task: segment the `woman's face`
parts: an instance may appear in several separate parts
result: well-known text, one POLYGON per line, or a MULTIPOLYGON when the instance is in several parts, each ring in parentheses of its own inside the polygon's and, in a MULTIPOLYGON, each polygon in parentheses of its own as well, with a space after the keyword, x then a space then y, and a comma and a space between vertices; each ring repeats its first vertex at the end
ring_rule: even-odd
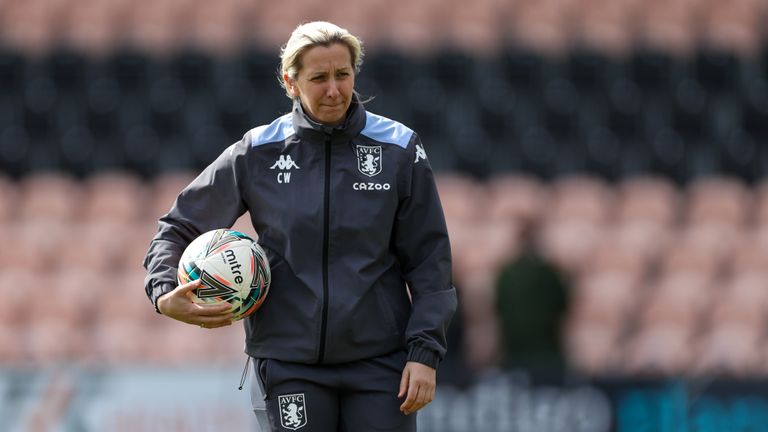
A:
POLYGON ((301 58, 301 68, 295 80, 290 79, 286 74, 283 78, 290 93, 295 97, 299 97, 303 107, 307 113, 313 120, 328 125, 337 126, 344 121, 346 112, 351 103, 354 89, 354 69, 352 65, 350 52, 347 46, 341 43, 335 43, 328 46, 315 46, 304 52, 301 58))

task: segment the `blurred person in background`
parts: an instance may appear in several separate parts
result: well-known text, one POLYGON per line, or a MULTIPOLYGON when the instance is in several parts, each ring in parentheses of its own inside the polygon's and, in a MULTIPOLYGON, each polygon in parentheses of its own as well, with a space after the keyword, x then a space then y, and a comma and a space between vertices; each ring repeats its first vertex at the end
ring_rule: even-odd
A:
POLYGON ((328 22, 313 22, 297 26, 281 53, 281 84, 293 102, 293 112, 252 130, 230 147, 181 192, 169 213, 163 216, 144 262, 148 272, 144 286, 157 311, 171 318, 208 329, 232 324, 226 305, 193 304, 188 293, 199 287, 198 282, 176 286, 177 263, 185 247, 200 234, 215 228, 229 227, 247 210, 271 265, 272 281, 269 297, 259 311, 246 319, 246 353, 255 360, 252 399, 259 424, 265 430, 348 431, 416 431, 416 412, 434 399, 437 367, 446 352, 446 330, 458 303, 451 279, 451 259, 448 235, 430 164, 417 134, 400 123, 366 111, 353 86, 364 57, 360 40, 344 29, 328 22))
POLYGON ((496 280, 496 309, 498 316, 500 331, 500 348, 502 367, 508 370, 525 370, 536 381, 559 381, 565 371, 566 364, 562 342, 562 325, 569 304, 569 292, 565 275, 539 251, 535 241, 536 225, 534 221, 527 221, 522 234, 522 251, 502 268, 496 280))

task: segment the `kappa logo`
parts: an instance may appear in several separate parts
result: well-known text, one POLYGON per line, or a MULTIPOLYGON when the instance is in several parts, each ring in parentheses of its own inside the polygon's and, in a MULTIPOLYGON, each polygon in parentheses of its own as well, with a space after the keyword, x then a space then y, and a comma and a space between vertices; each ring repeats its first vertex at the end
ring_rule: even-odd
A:
POLYGON ((382 158, 381 160, 382 151, 381 146, 367 146, 357 145, 356 150, 358 161, 358 170, 367 176, 372 177, 382 172, 382 158))
POLYGON ((278 397, 280 412, 280 418, 281 426, 286 429, 295 430, 299 429, 307 425, 308 420, 306 406, 305 395, 301 392, 300 394, 280 395, 278 397))
POLYGON ((270 168, 270 170, 278 169, 282 171, 277 174, 277 179, 278 183, 290 183, 291 173, 284 171, 289 171, 292 169, 301 169, 292 159, 290 155, 281 154, 278 159, 270 168))
POLYGON ((417 144, 416 147, 416 156, 414 162, 414 164, 420 162, 418 161, 422 159, 426 161, 427 157, 425 150, 421 145, 417 144))
POLYGON ((298 165, 292 159, 290 155, 281 154, 278 160, 269 168, 272 170, 276 169, 285 170, 290 170, 291 168, 300 169, 298 165))

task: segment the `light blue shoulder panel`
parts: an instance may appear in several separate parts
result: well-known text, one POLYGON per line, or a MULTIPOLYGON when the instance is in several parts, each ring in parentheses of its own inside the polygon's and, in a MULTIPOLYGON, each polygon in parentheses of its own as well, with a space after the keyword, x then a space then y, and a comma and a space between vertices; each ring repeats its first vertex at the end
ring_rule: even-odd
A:
POLYGON ((400 123, 379 115, 368 112, 366 114, 366 124, 361 134, 374 140, 385 143, 395 144, 403 148, 406 148, 414 132, 412 130, 400 123))
POLYGON ((271 124, 259 126, 251 130, 251 146, 255 147, 261 145, 269 143, 282 141, 295 133, 292 121, 292 114, 290 113, 280 117, 272 122, 271 124))

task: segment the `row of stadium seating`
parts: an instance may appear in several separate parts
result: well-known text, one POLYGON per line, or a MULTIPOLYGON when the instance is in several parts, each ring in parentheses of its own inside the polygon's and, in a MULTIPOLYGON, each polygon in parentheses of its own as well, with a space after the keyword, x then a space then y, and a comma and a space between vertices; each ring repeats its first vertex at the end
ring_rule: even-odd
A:
MULTIPOLYGON (((524 230, 531 229, 538 249, 569 276, 573 301, 562 334, 572 367, 584 374, 630 376, 642 375, 723 374, 758 376, 768 375, 768 351, 760 348, 768 309, 768 293, 764 289, 768 259, 768 187, 730 178, 705 178, 683 188, 662 177, 627 178, 615 184, 590 176, 568 177, 545 183, 531 176, 501 176, 482 183, 465 176, 441 174, 438 183, 451 234, 455 268, 454 278, 461 297, 465 345, 459 350, 476 370, 493 367, 500 349, 494 309, 494 282, 500 268, 524 249, 524 230)), ((0 215, 2 219, 0 265, 0 365, 45 364, 64 362, 115 364, 239 361, 242 355, 242 329, 239 325, 209 332, 157 316, 143 293, 142 258, 160 215, 166 211, 176 193, 192 174, 167 175, 149 182, 134 174, 110 173, 79 182, 66 175, 47 174, 1 183, 0 215)), ((255 236, 245 217, 237 221, 236 227, 255 236)))
POLYGON ((63 43, 98 55, 112 51, 117 44, 131 44, 161 56, 183 45, 192 45, 220 55, 231 52, 244 44, 257 43, 274 49, 283 44, 291 31, 299 22, 321 19, 338 22, 363 38, 370 47, 389 46, 408 52, 423 52, 448 44, 476 53, 491 52, 506 40, 513 39, 544 52, 559 53, 576 43, 594 47, 619 55, 635 44, 643 43, 682 55, 701 41, 741 53, 750 53, 758 49, 767 9, 761 0, 733 0, 726 3, 709 0, 523 0, 513 1, 479 0, 472 2, 434 0, 389 2, 385 0, 335 0, 332 7, 315 0, 280 2, 225 0, 214 3, 191 0, 160 0, 144 3, 139 7, 127 0, 39 0, 17 1, 0 2, 0 39, 35 55, 63 43))
MULTIPOLYGON (((759 143, 768 138, 768 58, 743 58, 724 51, 702 50, 689 61, 654 51, 637 51, 621 61, 593 51, 573 51, 558 61, 533 52, 509 47, 486 59, 453 50, 437 51, 419 58, 394 51, 370 52, 357 84, 360 93, 374 98, 368 103, 369 109, 405 123, 421 134, 436 170, 465 172, 481 177, 515 170, 548 179, 583 170, 611 179, 638 173, 657 173, 682 182, 700 175, 723 173, 754 180, 768 172, 768 153, 759 143)), ((190 50, 159 60, 136 51, 118 51, 101 60, 64 49, 34 60, 18 52, 0 51, 0 171, 15 176, 43 169, 58 169, 85 176, 102 169, 127 169, 149 177, 167 170, 200 169, 251 128, 270 121, 291 108, 275 77, 276 55, 255 49, 226 60, 190 50)))

